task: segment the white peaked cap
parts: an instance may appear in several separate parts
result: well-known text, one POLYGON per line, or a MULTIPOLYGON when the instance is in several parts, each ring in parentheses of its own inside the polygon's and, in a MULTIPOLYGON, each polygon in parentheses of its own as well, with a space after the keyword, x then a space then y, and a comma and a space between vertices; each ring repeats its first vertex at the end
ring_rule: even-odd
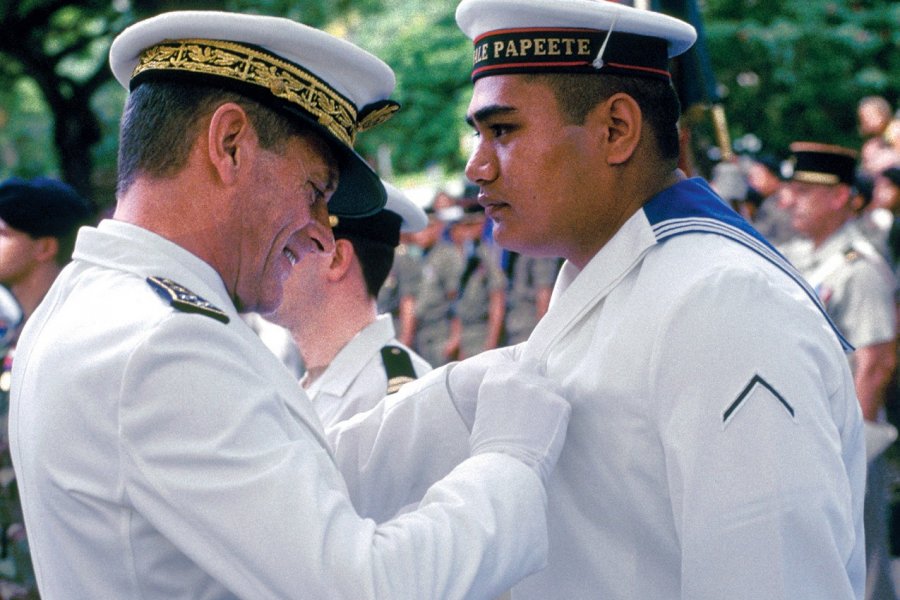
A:
POLYGON ((114 77, 127 89, 134 90, 147 80, 199 81, 233 90, 302 120, 328 140, 338 156, 341 172, 339 187, 330 204, 330 211, 343 215, 372 214, 383 207, 386 197, 380 180, 365 160, 352 150, 357 133, 387 120, 399 106, 389 98, 395 86, 394 72, 383 61, 351 43, 319 30, 285 18, 213 11, 174 11, 141 21, 125 29, 112 43, 109 60, 114 77))

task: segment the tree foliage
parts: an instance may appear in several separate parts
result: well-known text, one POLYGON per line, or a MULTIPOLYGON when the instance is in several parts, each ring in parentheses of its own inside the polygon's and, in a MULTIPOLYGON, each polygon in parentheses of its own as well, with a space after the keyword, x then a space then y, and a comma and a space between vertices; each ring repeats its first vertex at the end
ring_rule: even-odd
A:
POLYGON ((704 14, 711 57, 729 119, 732 138, 738 140, 751 133, 761 140, 765 151, 783 155, 792 141, 812 140, 858 147, 860 143, 856 127, 856 103, 866 95, 883 95, 895 108, 900 98, 900 12, 900 4, 889 0, 850 1, 816 0, 786 3, 775 0, 707 0, 704 14))
POLYGON ((464 116, 470 93, 471 44, 456 26, 454 16, 456 0, 415 0, 393 6, 377 20, 361 23, 358 29, 358 42, 390 64, 397 74, 398 85, 395 97, 401 104, 402 110, 388 123, 361 137, 360 151, 373 156, 379 146, 391 148, 393 166, 400 173, 416 172, 435 163, 448 171, 458 170, 463 166, 464 156, 460 143, 466 131, 464 116))
MULTIPOLYGON (((388 123, 360 136, 359 150, 384 169, 389 162, 396 174, 414 173, 435 165, 447 172, 459 172, 466 158, 464 112, 470 93, 471 45, 454 24, 455 0, 410 0, 400 3, 369 0, 83 0, 75 4, 62 0, 0 1, 0 159, 0 176, 56 174, 103 202, 111 202, 118 118, 125 92, 113 81, 107 65, 107 50, 114 34, 139 18, 167 10, 191 8, 222 9, 287 16, 350 39, 387 61, 396 71, 398 84, 395 96, 404 109, 388 123)), ((807 139, 857 146, 855 105, 862 96, 879 93, 897 107, 900 94, 900 5, 892 0, 810 0, 788 3, 777 0, 706 0, 701 3, 711 60, 728 118, 731 136, 738 144, 750 133, 762 141, 764 151, 783 154, 791 140, 807 139)), ((698 128, 701 146, 715 146, 715 137, 698 128)))

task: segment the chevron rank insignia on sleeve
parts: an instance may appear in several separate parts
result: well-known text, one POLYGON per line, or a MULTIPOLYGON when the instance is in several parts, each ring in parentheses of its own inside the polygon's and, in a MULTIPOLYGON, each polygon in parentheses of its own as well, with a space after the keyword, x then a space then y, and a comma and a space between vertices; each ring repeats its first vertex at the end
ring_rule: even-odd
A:
POLYGON ((763 396, 768 397, 778 402, 792 419, 795 417, 795 409, 772 385, 759 375, 757 373, 743 389, 739 395, 723 413, 723 422, 726 426, 737 410, 751 395, 755 391, 759 389, 763 390, 763 396))
POLYGON ((183 286, 167 278, 150 276, 145 280, 157 293, 161 297, 177 310, 184 312, 201 314, 227 324, 230 320, 226 313, 203 298, 195 294, 183 286))

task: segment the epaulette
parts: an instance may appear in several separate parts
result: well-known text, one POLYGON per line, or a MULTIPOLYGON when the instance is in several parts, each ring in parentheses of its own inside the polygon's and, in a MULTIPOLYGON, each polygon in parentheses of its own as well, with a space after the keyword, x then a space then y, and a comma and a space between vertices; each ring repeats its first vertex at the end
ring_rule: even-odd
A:
POLYGON ((387 386, 386 394, 389 395, 398 391, 402 385, 416 379, 416 374, 409 353, 401 347, 391 345, 387 345, 381 349, 381 353, 388 381, 387 386))
POLYGON ((157 293, 161 297, 169 302, 172 307, 179 311, 204 315, 224 323, 229 323, 230 319, 225 312, 183 286, 167 278, 150 276, 145 280, 157 293))

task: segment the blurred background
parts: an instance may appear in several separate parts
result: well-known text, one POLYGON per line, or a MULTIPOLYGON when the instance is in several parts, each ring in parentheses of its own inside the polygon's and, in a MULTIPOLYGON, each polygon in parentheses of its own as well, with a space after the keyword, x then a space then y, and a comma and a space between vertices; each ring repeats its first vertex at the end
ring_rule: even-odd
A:
MULTIPOLYGON (((433 190, 459 180, 471 135, 463 119, 470 92, 469 74, 471 46, 453 22, 456 0, 302 0, 166 1, 146 0, 66 1, 0 0, 0 177, 48 175, 62 178, 104 207, 113 204, 117 122, 125 95, 107 68, 107 49, 115 34, 137 19, 171 9, 224 9, 288 16, 353 41, 390 63, 398 75, 395 97, 404 107, 390 123, 360 136, 358 147, 384 178, 412 188, 433 190)), ((900 3, 893 0, 806 0, 797 3, 778 0, 707 0, 687 2, 655 0, 644 6, 693 21, 703 35, 698 46, 676 66, 676 80, 685 106, 686 164, 695 174, 708 177, 713 164, 732 155, 755 154, 784 155, 791 140, 813 139, 857 147, 862 143, 856 120, 856 104, 863 96, 878 95, 897 107, 900 91, 900 3)))

